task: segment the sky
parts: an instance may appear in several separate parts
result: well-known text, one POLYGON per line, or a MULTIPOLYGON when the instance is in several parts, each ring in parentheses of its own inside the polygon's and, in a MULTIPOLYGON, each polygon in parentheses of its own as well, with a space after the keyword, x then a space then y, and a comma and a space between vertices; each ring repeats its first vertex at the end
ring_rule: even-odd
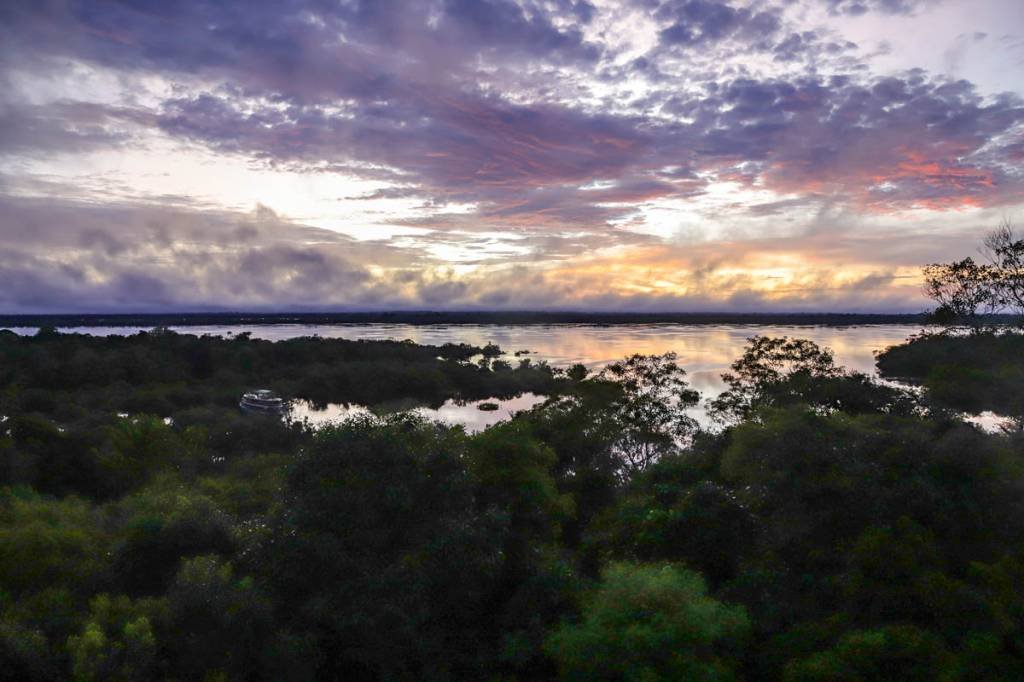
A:
POLYGON ((688 312, 917 312, 929 306, 921 294, 920 266, 974 255, 985 232, 1005 218, 1024 222, 1024 7, 1018 0, 53 0, 4 0, 0 13, 0 312, 431 310, 563 310, 688 312))

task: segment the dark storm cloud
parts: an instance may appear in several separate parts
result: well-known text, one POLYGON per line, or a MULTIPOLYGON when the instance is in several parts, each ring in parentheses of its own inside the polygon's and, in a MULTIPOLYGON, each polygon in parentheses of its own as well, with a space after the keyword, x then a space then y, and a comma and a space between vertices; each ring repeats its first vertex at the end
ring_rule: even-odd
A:
MULTIPOLYGON (((0 253, 0 308, 20 312, 163 308, 172 309, 375 308, 474 307, 501 294, 510 281, 501 275, 468 282, 453 277, 440 262, 424 256, 412 260, 406 250, 378 242, 361 242, 327 231, 290 223, 263 207, 247 215, 130 204, 100 206, 82 202, 0 198, 0 238, 10 246, 0 253), (370 275, 369 265, 385 268, 384 274, 370 275)), ((519 293, 509 297, 516 304, 528 302, 544 307, 572 302, 571 292, 564 292, 560 300, 551 299, 551 291, 523 289, 532 282, 541 287, 544 277, 518 277, 519 293)), ((591 238, 566 238, 565 248, 590 250, 596 246, 591 238)))
POLYGON ((786 37, 772 46, 771 51, 775 60, 781 62, 795 62, 803 60, 817 60, 827 56, 840 55, 856 48, 856 44, 849 41, 837 40, 830 40, 817 31, 790 32, 786 37))

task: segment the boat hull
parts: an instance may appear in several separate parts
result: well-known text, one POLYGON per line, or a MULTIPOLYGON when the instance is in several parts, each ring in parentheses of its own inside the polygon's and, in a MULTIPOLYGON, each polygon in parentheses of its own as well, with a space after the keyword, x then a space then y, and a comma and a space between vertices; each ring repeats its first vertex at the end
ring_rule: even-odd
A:
POLYGON ((262 404, 249 401, 244 399, 239 402, 239 407, 244 411, 252 413, 265 414, 282 414, 288 408, 283 402, 267 404, 262 404))

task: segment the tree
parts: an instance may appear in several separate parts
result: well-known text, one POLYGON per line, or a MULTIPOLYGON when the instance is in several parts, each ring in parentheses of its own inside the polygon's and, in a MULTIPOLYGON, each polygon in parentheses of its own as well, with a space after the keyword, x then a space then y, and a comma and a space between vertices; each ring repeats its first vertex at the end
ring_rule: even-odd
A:
POLYGON ((120 501, 117 509, 123 520, 118 539, 112 551, 113 569, 121 589, 131 596, 160 594, 171 584, 181 559, 212 553, 230 554, 234 550, 235 544, 230 518, 209 498, 190 488, 176 488, 163 483, 120 501))
POLYGON ((816 379, 841 376, 842 370, 834 364, 833 352, 829 349, 820 347, 812 341, 798 338, 756 336, 750 338, 743 355, 731 365, 732 372, 723 374, 722 378, 728 389, 709 403, 712 415, 719 422, 739 421, 750 417, 756 408, 777 403, 778 389, 795 378, 816 379))
POLYGON ((921 385, 925 390, 918 400, 933 413, 944 412, 977 414, 987 411, 1016 420, 1018 427, 1024 426, 1024 365, 1020 362, 1024 354, 1024 334, 990 330, 969 335, 921 334, 902 345, 892 347, 877 356, 877 365, 881 376, 921 385))
POLYGON ((172 654, 173 666, 180 679, 209 679, 221 676, 228 679, 251 680, 269 677, 267 670, 262 670, 273 628, 271 603, 261 592, 252 578, 236 576, 232 564, 214 555, 204 555, 182 561, 178 572, 167 593, 167 646, 172 654))
POLYGON ((949 326, 964 324, 980 328, 978 313, 1007 312, 1024 315, 1024 239, 1018 238, 1009 219, 1005 220, 985 237, 981 251, 988 263, 978 263, 971 257, 949 263, 932 263, 923 268, 925 294, 938 304, 931 318, 941 324, 949 326))
POLYGON ((467 462, 477 490, 477 499, 482 508, 496 511, 506 520, 508 537, 504 553, 507 564, 525 561, 524 553, 556 538, 561 520, 571 515, 572 510, 571 497, 559 494, 551 472, 558 458, 553 451, 536 440, 527 422, 513 421, 496 425, 471 438, 467 462))
POLYGON ((315 639, 320 656, 317 678, 420 679, 445 678, 460 669, 468 678, 484 658, 480 630, 491 616, 486 607, 503 563, 495 521, 477 508, 472 479, 466 469, 465 437, 462 430, 428 422, 413 414, 405 413, 383 418, 362 417, 321 429, 290 470, 285 484, 281 507, 265 546, 260 551, 262 570, 280 601, 289 605, 285 623, 315 639))
POLYGON ((735 678, 735 656, 750 625, 742 607, 725 605, 708 596, 703 579, 696 573, 668 564, 662 566, 616 563, 605 569, 601 582, 583 605, 580 622, 563 624, 548 638, 547 651, 557 661, 562 678, 573 680, 621 680, 627 682, 655 682, 659 680, 729 680, 735 678))
POLYGON ((40 631, 28 628, 5 618, 0 620, 0 682, 48 682, 60 679, 56 664, 47 644, 46 637, 40 631))
POLYGON ((99 464, 106 470, 116 492, 122 493, 142 484, 159 468, 168 466, 177 454, 180 439, 164 420, 156 416, 142 414, 120 419, 107 428, 108 448, 98 453, 99 464))
POLYGON ((1000 225, 986 236, 983 251, 988 257, 990 264, 994 303, 1001 308, 1007 309, 1017 314, 1024 314, 1024 239, 1017 238, 1010 220, 1005 218, 1000 225))
POLYGON ((685 371, 678 366, 676 353, 670 352, 662 355, 645 355, 635 354, 608 366, 601 373, 599 378, 613 380, 621 386, 622 391, 611 407, 616 420, 618 437, 615 445, 626 477, 643 470, 661 455, 675 450, 697 431, 696 421, 685 413, 685 409, 697 405, 700 399, 699 393, 690 388, 685 378, 685 371))
POLYGON ((970 257, 959 261, 943 264, 930 264, 923 267, 925 294, 939 305, 931 316, 936 321, 944 325, 965 324, 977 326, 978 308, 986 312, 993 312, 999 305, 995 285, 999 278, 996 267, 977 263, 970 257))
POLYGON ((152 622, 155 616, 161 612, 163 605, 160 601, 146 599, 134 602, 124 595, 113 597, 102 593, 91 601, 89 616, 80 633, 69 638, 67 645, 74 679, 79 682, 106 680, 125 682, 139 682, 157 677, 157 645, 152 622))
POLYGON ((572 576, 561 557, 557 543, 563 521, 572 516, 572 496, 559 493, 551 472, 558 458, 553 451, 536 440, 527 421, 513 420, 489 428, 470 439, 467 464, 474 482, 479 512, 499 522, 493 532, 495 541, 501 542, 501 563, 488 610, 491 616, 478 636, 488 638, 502 651, 501 660, 511 668, 510 673, 530 678, 544 675, 541 666, 550 665, 541 652, 541 645, 548 628, 566 608, 565 583, 572 576))
POLYGON ((691 481, 679 480, 672 469, 678 470, 692 454, 663 459, 649 469, 642 478, 633 483, 631 492, 610 515, 601 518, 605 525, 592 535, 616 554, 644 561, 677 561, 700 571, 715 588, 736 576, 743 552, 749 552, 755 539, 756 520, 729 487, 709 480, 691 481))
POLYGON ((612 364, 596 376, 575 381, 569 388, 519 417, 530 422, 535 436, 557 454, 557 462, 553 471, 560 490, 573 495, 576 517, 564 525, 563 539, 568 546, 578 546, 583 531, 596 514, 613 504, 618 490, 624 482, 662 456, 676 452, 696 432, 697 424, 684 410, 698 402, 699 394, 688 387, 684 371, 677 365, 675 353, 658 356, 634 355, 612 364))
POLYGON ((2 489, 0 495, 0 591, 15 596, 55 588, 65 588, 82 593, 88 591, 108 562, 109 541, 94 507, 81 499, 70 497, 58 500, 41 496, 25 489, 2 489))
POLYGON ((568 368, 565 373, 567 378, 574 382, 580 382, 587 378, 589 371, 587 367, 581 363, 575 363, 568 368))
POLYGON ((930 682, 956 679, 955 658, 945 647, 941 639, 933 633, 911 626, 888 626, 874 630, 853 632, 843 637, 835 647, 786 666, 784 681, 789 682, 886 682, 894 680, 930 682))

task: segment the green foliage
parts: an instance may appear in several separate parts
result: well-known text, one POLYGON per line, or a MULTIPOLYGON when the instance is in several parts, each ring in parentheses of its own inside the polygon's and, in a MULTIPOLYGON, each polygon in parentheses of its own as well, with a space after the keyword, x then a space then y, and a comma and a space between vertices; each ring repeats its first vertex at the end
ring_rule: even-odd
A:
POLYGON ((484 505, 496 508, 509 519, 510 526, 541 540, 550 540, 556 537, 560 520, 572 514, 572 499, 559 493, 551 472, 558 460, 554 451, 537 440, 526 422, 514 421, 498 425, 475 436, 469 441, 468 470, 474 481, 479 498, 484 505))
POLYGON ((850 416, 842 414, 823 416, 792 409, 767 413, 763 423, 745 423, 736 429, 722 460, 722 475, 738 488, 755 513, 783 527, 774 547, 801 564, 833 561, 836 543, 851 540, 869 525, 906 516, 949 533, 957 533, 963 552, 990 552, 1022 529, 1006 515, 1016 514, 1019 503, 1015 488, 1020 466, 1002 450, 1000 443, 960 424, 947 428, 924 420, 872 415, 850 416), (826 551, 808 553, 808 544, 826 551))
POLYGON ((878 368, 882 376, 913 381, 924 387, 926 400, 933 409, 946 409, 974 413, 989 411, 1024 421, 1024 362, 1024 334, 1005 331, 1000 333, 985 332, 967 336, 939 334, 920 335, 906 344, 889 349, 878 355, 878 368))
POLYGON ((728 389, 710 403, 713 415, 721 421, 740 420, 750 417, 758 406, 775 404, 772 400, 777 388, 792 377, 804 377, 818 379, 839 376, 840 370, 834 365, 833 354, 829 349, 822 349, 810 340, 756 336, 749 339, 749 343, 742 356, 731 365, 732 372, 723 374, 722 378, 728 389))
POLYGON ((262 454, 249 457, 233 458, 214 471, 198 478, 196 484, 200 492, 218 507, 236 518, 249 518, 261 516, 274 505, 277 494, 283 484, 285 471, 290 458, 281 454, 262 454))
POLYGON ((137 415, 121 419, 106 429, 108 446, 98 457, 100 465, 106 472, 106 480, 110 481, 117 492, 122 493, 135 488, 146 482, 153 472, 172 463, 178 455, 177 451, 180 445, 178 436, 163 419, 152 415, 137 415))
POLYGON ((644 484, 620 504, 614 517, 606 521, 604 543, 608 545, 613 555, 647 561, 676 561, 698 570, 716 586, 736 576, 745 550, 755 538, 756 519, 731 488, 716 482, 704 480, 691 484, 661 481, 653 491, 644 484))
POLYGON ((854 414, 877 412, 909 415, 914 409, 912 395, 894 387, 879 384, 863 373, 847 372, 835 365, 832 352, 808 340, 757 336, 750 339, 743 355, 732 364, 732 372, 721 375, 728 389, 709 403, 711 415, 720 423, 728 424, 755 419, 760 409, 793 405, 804 405, 820 412, 843 412, 854 414))
MULTIPOLYGON (((250 577, 237 577, 231 563, 212 555, 190 558, 182 562, 177 575, 167 592, 166 644, 175 674, 182 679, 255 679, 274 666, 267 665, 267 652, 275 646, 272 604, 250 577)), ((302 661, 290 660, 295 680, 301 678, 302 661)))
POLYGON ((67 645, 72 674, 76 681, 89 682, 105 680, 129 682, 153 679, 158 672, 157 645, 152 622, 162 609, 162 603, 146 600, 134 602, 124 595, 113 596, 102 594, 91 600, 89 616, 80 633, 69 638, 67 645))
POLYGON ((101 473, 92 451, 94 445, 84 434, 73 432, 40 415, 15 413, 4 423, 6 433, 0 439, 0 485, 28 485, 44 493, 56 495, 81 494, 93 496, 98 490, 101 473))
POLYGON ((696 433, 696 422, 684 412, 698 401, 699 395, 689 387, 673 353, 659 356, 633 356, 611 365, 598 375, 587 379, 581 377, 571 387, 520 417, 531 424, 531 433, 555 452, 557 459, 553 472, 560 491, 571 496, 575 509, 575 518, 565 523, 563 537, 569 546, 578 546, 590 521, 613 503, 620 485, 662 457, 679 452, 696 433))
POLYGON ((622 462, 624 474, 628 476, 643 470, 660 456, 677 450, 697 429, 696 422, 683 411, 699 402, 699 393, 689 388, 684 371, 677 365, 677 355, 671 352, 661 355, 632 355, 621 361, 610 364, 600 375, 617 383, 623 389, 610 408, 616 423, 617 438, 614 447, 622 462))
POLYGON ((700 575, 669 565, 645 565, 615 563, 604 570, 601 582, 583 604, 579 623, 562 625, 550 638, 547 646, 564 679, 646 681, 665 680, 727 680, 736 678, 733 660, 750 625, 742 607, 725 605, 708 596, 700 575))
POLYGON ((109 537, 103 530, 93 506, 86 501, 72 497, 59 500, 42 496, 25 489, 1 489, 0 494, 0 589, 15 596, 61 587, 77 592, 84 592, 93 586, 106 566, 109 537))
POLYGON ((936 682, 957 679, 955 658, 945 647, 941 639, 935 635, 912 626, 890 626, 875 630, 853 632, 845 636, 832 648, 788 665, 783 678, 788 682, 887 682, 894 680, 913 682, 936 682))
POLYGON ((1024 459, 1020 434, 987 434, 949 415, 958 409, 1016 409, 1024 350, 1016 333, 923 337, 879 357, 888 375, 917 377, 926 386, 921 398, 836 367, 829 351, 804 340, 755 338, 730 375, 730 389, 716 404, 729 427, 702 433, 685 414, 697 399, 673 356, 632 356, 593 376, 580 366, 563 373, 525 358, 514 369, 491 349, 299 340, 283 343, 186 337, 163 331, 126 338, 95 339, 47 331, 31 339, 0 335, 0 518, 0 680, 551 679, 930 679, 985 680, 1024 678, 1024 542, 1024 459), (550 388, 544 404, 475 435, 407 414, 360 418, 326 428, 240 415, 234 400, 249 382, 322 401, 352 398, 434 400, 550 388))
POLYGON ((510 397, 529 391, 546 395, 566 381, 545 365, 526 364, 514 369, 504 363, 490 369, 490 359, 502 352, 492 344, 481 348, 465 345, 422 346, 411 343, 387 341, 356 341, 310 337, 271 342, 240 334, 231 339, 208 336, 198 337, 161 330, 124 337, 63 334, 50 330, 31 337, 0 334, 0 375, 4 386, 24 387, 10 396, 14 413, 42 413, 69 422, 88 414, 143 413, 176 418, 181 412, 210 407, 236 408, 239 395, 253 386, 267 386, 290 398, 306 399, 315 404, 355 402, 370 405, 401 399, 414 399, 424 404, 439 405, 449 398, 475 400, 493 397, 510 397), (478 354, 487 361, 483 367, 467 362, 478 354))
POLYGON ((8 619, 0 619, 0 682, 30 682, 59 679, 58 667, 52 659, 45 636, 41 631, 28 628, 8 619))
POLYGON ((347 669, 365 675, 406 678, 451 676, 453 670, 472 671, 479 665, 478 633, 487 613, 488 599, 501 566, 500 545, 495 542, 494 521, 476 507, 471 478, 465 468, 465 437, 460 430, 443 427, 405 414, 386 418, 360 418, 320 431, 289 473, 277 525, 262 561, 278 595, 290 606, 291 626, 315 637, 322 656, 318 676, 331 676, 347 669))
POLYGON ((592 379, 580 382, 569 392, 552 398, 521 417, 530 423, 532 433, 555 452, 557 459, 553 472, 561 492, 572 496, 576 512, 575 519, 565 524, 565 537, 570 544, 577 544, 583 528, 599 510, 610 505, 620 481, 622 462, 617 456, 615 447, 619 434, 614 406, 622 393, 622 387, 614 382, 592 379))
POLYGON ((124 499, 116 508, 121 527, 112 554, 114 575, 121 590, 132 596, 160 594, 166 589, 177 570, 180 559, 215 552, 231 554, 235 544, 230 518, 219 509, 212 500, 188 488, 181 488, 166 483, 124 499))
POLYGON ((494 539, 500 543, 500 565, 488 599, 493 622, 479 634, 501 641, 499 659, 513 672, 537 675, 544 666, 540 646, 547 629, 568 605, 567 586, 573 584, 572 571, 557 555, 557 545, 562 525, 574 513, 571 496, 559 493, 551 472, 558 459, 554 452, 536 439, 526 422, 514 421, 493 427, 473 437, 469 443, 467 464, 476 492, 478 509, 495 523, 494 539))

